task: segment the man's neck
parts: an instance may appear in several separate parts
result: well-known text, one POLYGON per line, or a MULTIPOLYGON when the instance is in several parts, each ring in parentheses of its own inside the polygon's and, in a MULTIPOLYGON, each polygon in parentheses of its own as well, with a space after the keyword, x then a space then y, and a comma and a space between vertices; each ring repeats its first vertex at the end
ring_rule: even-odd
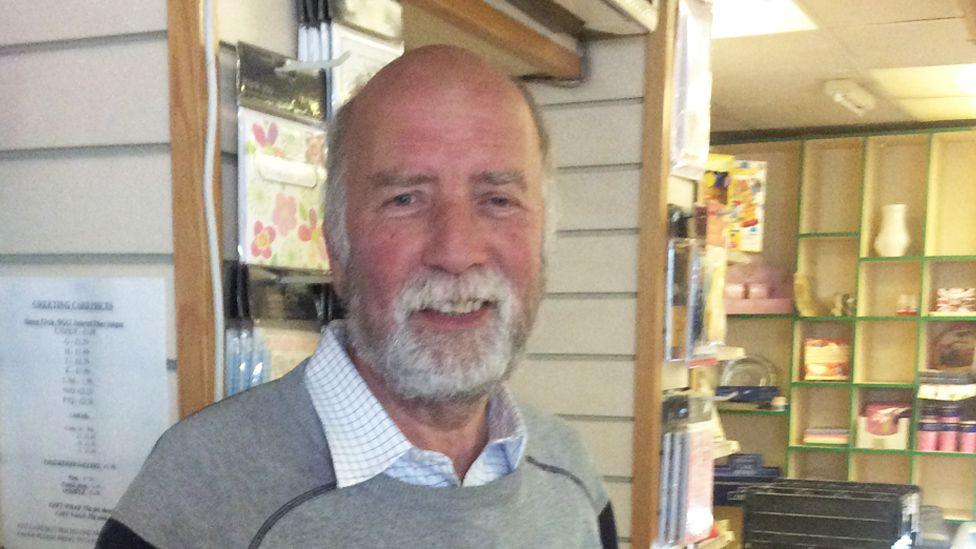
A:
POLYGON ((406 438, 416 447, 441 453, 450 458, 458 478, 463 479, 470 467, 480 454, 488 441, 487 413, 488 405, 488 395, 472 401, 459 403, 433 403, 402 399, 390 390, 381 378, 355 354, 351 353, 355 367, 374 395, 406 438))

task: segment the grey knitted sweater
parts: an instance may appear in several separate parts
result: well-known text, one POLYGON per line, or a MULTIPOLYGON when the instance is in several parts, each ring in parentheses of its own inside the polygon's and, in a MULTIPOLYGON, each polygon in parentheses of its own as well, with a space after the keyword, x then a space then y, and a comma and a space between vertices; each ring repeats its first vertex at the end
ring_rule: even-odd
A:
POLYGON ((337 489, 325 435, 304 385, 304 364, 281 379, 217 403, 177 424, 163 435, 101 533, 98 548, 332 547, 343 548, 561 548, 617 547, 613 514, 599 477, 589 462, 576 433, 561 421, 522 406, 529 438, 524 460, 515 472, 482 487, 434 488, 409 485, 383 475, 354 486, 337 489))

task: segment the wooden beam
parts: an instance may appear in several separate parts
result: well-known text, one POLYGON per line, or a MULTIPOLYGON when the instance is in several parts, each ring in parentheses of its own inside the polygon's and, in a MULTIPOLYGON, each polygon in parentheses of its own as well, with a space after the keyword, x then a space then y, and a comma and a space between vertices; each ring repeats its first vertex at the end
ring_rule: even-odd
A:
MULTIPOLYGON (((168 0, 168 43, 173 225, 178 387, 180 416, 185 417, 213 402, 215 350, 211 284, 201 179, 203 171, 207 105, 205 59, 202 25, 202 0, 168 0)), ((215 157, 214 176, 216 211, 220 212, 220 165, 218 153, 215 157)))
POLYGON ((635 377, 631 543, 633 547, 650 547, 657 534, 657 516, 659 508, 660 451, 662 431, 662 367, 664 352, 665 273, 667 238, 667 194, 670 163, 670 141, 673 65, 677 0, 663 0, 657 29, 647 36, 645 59, 645 84, 643 108, 643 125, 642 162, 639 198, 638 287, 636 316, 637 344, 635 360, 635 377))
POLYGON ((577 80, 582 78, 581 59, 577 53, 558 44, 540 33, 480 0, 401 0, 405 8, 415 7, 456 28, 460 31, 520 59, 535 69, 539 74, 556 78, 577 80))

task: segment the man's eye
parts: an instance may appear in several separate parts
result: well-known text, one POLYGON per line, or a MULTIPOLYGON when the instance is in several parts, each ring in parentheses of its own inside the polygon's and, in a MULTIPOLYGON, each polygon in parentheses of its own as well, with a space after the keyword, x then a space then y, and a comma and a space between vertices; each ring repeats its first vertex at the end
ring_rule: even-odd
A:
POLYGON ((493 196, 489 198, 488 202, 491 206, 498 207, 506 207, 510 206, 514 203, 510 198, 503 196, 493 196))
POLYGON ((413 204, 417 199, 411 194, 403 194, 397 195, 390 200, 389 203, 396 206, 407 206, 413 204))

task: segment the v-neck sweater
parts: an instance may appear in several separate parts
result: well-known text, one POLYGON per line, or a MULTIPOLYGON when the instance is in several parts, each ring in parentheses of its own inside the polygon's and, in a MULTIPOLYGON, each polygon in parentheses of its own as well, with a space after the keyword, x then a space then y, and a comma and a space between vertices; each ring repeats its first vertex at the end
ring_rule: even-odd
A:
POLYGON ((208 548, 213 547, 391 547, 485 547, 580 548, 616 546, 613 518, 607 495, 574 430, 564 422, 520 404, 529 438, 524 461, 514 472, 485 486, 437 488, 410 485, 382 475, 355 486, 337 489, 326 437, 304 386, 304 364, 280 379, 218 402, 172 427, 164 434, 112 514, 98 547, 208 548))

